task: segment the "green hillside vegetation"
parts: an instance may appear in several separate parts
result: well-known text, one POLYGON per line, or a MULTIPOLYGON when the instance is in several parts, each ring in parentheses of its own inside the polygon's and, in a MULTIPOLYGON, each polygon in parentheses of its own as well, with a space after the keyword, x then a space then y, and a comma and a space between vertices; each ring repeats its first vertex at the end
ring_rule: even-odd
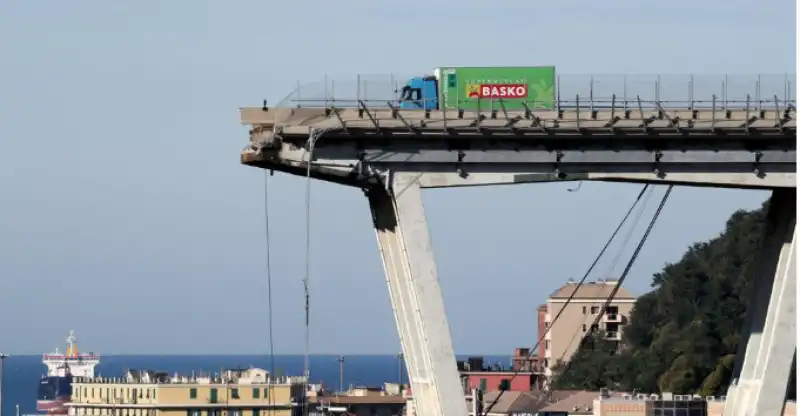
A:
MULTIPOLYGON (((662 271, 654 275, 651 291, 638 298, 624 331, 621 352, 617 355, 609 342, 599 338, 588 338, 575 355, 567 373, 555 376, 553 389, 577 389, 598 390, 605 387, 620 391, 657 392, 672 392, 678 394, 725 395, 730 381, 741 327, 752 286, 756 258, 761 241, 763 224, 767 208, 765 204, 761 209, 753 211, 737 211, 728 221, 724 233, 709 241, 695 244, 689 248, 680 261, 666 265, 662 271)), ((556 375, 565 368, 562 364, 555 369, 556 375)), ((794 396, 795 387, 791 382, 790 396, 794 396)))

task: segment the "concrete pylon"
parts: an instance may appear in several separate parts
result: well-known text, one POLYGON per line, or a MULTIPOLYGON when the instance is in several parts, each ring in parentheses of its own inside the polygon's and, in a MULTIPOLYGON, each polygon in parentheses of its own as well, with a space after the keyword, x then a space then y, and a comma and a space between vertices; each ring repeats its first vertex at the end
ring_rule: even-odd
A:
POLYGON ((770 199, 760 257, 757 266, 752 297, 744 323, 731 385, 728 392, 724 416, 783 416, 787 389, 796 351, 796 255, 795 243, 796 231, 796 188, 780 188, 774 190, 770 199))
POLYGON ((401 174, 390 178, 387 188, 374 188, 367 192, 393 309, 417 412, 421 416, 468 416, 467 407, 456 364, 449 326, 446 315, 422 201, 422 191, 418 180, 420 175, 407 175, 401 174))

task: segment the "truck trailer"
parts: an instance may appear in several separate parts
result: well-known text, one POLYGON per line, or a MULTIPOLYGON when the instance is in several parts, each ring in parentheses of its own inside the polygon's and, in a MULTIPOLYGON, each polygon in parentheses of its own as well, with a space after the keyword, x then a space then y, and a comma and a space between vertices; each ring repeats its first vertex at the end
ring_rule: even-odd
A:
POLYGON ((555 66, 541 66, 537 67, 442 67, 434 69, 433 74, 410 79, 400 90, 399 107, 403 109, 421 109, 425 110, 458 109, 470 111, 481 110, 513 110, 543 108, 553 108, 555 104, 555 66))

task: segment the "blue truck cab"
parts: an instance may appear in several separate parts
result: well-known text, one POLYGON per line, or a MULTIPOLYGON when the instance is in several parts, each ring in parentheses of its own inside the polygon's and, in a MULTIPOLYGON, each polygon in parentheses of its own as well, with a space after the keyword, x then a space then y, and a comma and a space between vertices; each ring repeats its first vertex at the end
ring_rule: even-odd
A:
POLYGON ((402 109, 439 110, 439 99, 438 78, 438 74, 431 76, 416 77, 409 80, 402 88, 400 92, 399 103, 399 107, 402 109))

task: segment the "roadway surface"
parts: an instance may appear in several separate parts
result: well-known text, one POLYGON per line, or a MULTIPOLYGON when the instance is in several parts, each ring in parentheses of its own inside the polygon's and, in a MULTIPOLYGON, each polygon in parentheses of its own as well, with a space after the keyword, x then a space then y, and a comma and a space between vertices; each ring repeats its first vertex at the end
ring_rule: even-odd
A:
POLYGON ((387 109, 277 108, 241 108, 241 123, 252 126, 249 147, 242 152, 241 162, 248 165, 306 175, 308 158, 313 154, 312 177, 353 186, 366 187, 380 182, 379 175, 389 169, 396 171, 427 172, 426 181, 433 187, 563 180, 612 180, 754 188, 794 187, 796 182, 796 113, 793 107, 776 107, 772 109, 668 109, 657 105, 639 109, 579 109, 465 113, 450 111, 397 110, 387 109), (313 152, 308 151, 311 140, 315 143, 313 152))

